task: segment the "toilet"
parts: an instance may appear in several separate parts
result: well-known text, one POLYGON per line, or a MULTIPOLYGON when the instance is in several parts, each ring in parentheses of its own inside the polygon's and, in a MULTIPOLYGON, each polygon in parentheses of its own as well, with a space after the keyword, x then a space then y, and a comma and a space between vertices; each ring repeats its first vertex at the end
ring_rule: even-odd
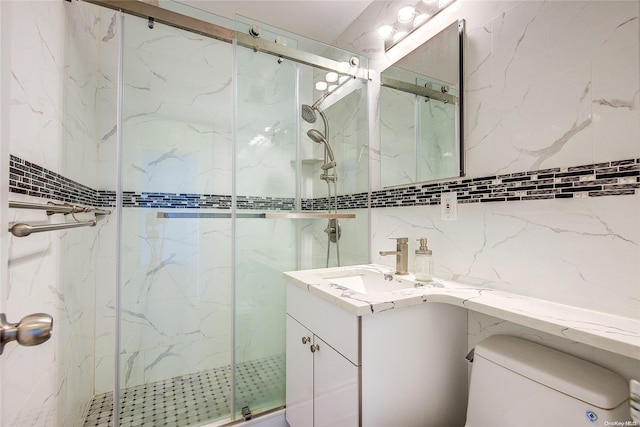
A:
POLYGON ((475 347, 469 393, 466 427, 554 427, 633 425, 624 421, 630 421, 628 401, 629 391, 627 383, 621 376, 606 369, 570 355, 516 337, 497 335, 484 340, 475 347))

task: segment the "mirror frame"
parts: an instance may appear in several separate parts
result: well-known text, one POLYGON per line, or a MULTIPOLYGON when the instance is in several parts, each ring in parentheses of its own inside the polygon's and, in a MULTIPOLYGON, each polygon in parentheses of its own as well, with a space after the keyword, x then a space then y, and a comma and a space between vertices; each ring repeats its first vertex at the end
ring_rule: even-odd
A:
MULTIPOLYGON (((465 160, 464 127, 464 54, 465 32, 465 19, 458 19, 443 28, 438 34, 457 23, 458 29, 458 73, 459 77, 458 94, 458 101, 459 105, 458 110, 459 123, 457 124, 459 136, 458 146, 459 156, 458 175, 426 181, 416 181, 412 183, 384 186, 380 183, 381 188, 391 188, 417 184, 427 182, 436 182, 450 180, 465 177, 465 160)), ((414 94, 420 96, 436 99, 440 101, 451 102, 454 97, 449 94, 427 88, 422 88, 418 86, 388 77, 383 76, 385 69, 380 74, 380 86, 394 89, 414 94)), ((402 57, 398 61, 415 51, 415 49, 402 57)), ((422 43, 427 43, 431 38, 422 43)), ((392 63, 388 68, 393 67, 392 63)), ((382 140, 380 143, 382 148, 382 140)))

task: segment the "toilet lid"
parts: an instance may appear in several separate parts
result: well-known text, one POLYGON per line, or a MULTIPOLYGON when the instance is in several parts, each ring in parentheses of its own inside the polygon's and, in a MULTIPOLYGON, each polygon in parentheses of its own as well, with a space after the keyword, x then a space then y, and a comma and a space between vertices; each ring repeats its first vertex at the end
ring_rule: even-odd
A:
POLYGON ((500 335, 495 335, 479 343, 475 349, 475 355, 481 357, 532 380, 563 393, 597 407, 604 409, 612 409, 617 407, 628 398, 627 382, 618 374, 597 365, 559 351, 515 337, 500 335))

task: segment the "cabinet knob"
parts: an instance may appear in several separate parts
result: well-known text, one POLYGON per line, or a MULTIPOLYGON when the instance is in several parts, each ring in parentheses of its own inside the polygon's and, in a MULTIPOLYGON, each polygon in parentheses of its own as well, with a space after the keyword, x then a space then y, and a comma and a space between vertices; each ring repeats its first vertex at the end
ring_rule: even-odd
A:
POLYGON ((302 344, 306 344, 311 342, 311 338, 309 337, 302 337, 302 344))
POLYGON ((315 352, 320 350, 320 346, 316 344, 317 345, 312 345, 310 346, 310 350, 312 353, 316 353, 315 352))

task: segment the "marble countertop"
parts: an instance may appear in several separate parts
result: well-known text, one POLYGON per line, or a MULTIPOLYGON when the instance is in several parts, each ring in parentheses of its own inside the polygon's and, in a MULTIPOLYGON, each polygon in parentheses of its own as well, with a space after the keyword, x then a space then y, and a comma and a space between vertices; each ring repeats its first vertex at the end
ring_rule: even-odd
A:
MULTIPOLYGON (((503 319, 507 321, 640 360, 640 320, 603 313, 492 289, 463 284, 447 280, 436 279, 419 287, 379 293, 370 295, 359 293, 331 283, 329 279, 323 279, 319 275, 335 272, 345 272, 356 269, 370 269, 384 273, 392 271, 387 266, 365 265, 312 270, 291 271, 284 274, 286 280, 336 305, 357 316, 369 315, 389 310, 426 303, 446 303, 503 319)), ((411 274, 402 279, 415 280, 411 274)))

